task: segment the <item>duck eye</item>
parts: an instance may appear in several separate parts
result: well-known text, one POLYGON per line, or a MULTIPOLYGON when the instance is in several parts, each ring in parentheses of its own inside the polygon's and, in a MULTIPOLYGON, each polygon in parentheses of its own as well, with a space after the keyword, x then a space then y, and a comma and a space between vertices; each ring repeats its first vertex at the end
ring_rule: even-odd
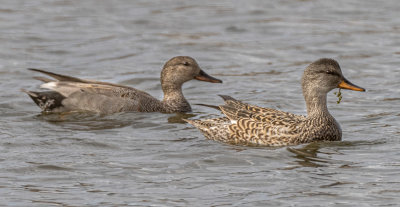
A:
POLYGON ((326 74, 333 75, 337 75, 335 72, 331 71, 326 71, 326 74))
POLYGON ((184 62, 183 65, 188 66, 191 64, 188 62, 184 62))

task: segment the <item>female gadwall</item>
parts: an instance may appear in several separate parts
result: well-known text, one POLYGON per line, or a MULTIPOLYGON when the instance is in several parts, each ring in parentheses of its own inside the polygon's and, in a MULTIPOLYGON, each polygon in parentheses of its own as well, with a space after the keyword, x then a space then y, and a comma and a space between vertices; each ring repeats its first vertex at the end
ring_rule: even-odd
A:
POLYGON ((335 60, 324 58, 310 64, 304 72, 302 83, 303 95, 305 99, 307 108, 307 116, 297 115, 268 108, 263 108, 247 104, 234 99, 228 96, 221 96, 226 104, 218 107, 227 117, 203 120, 185 120, 196 127, 209 139, 232 144, 259 146, 279 146, 292 145, 317 141, 340 141, 342 136, 341 129, 339 125, 327 109, 327 93, 335 88, 348 89, 358 91, 364 91, 366 90, 353 84, 343 77, 339 64, 335 60))
POLYGON ((152 112, 174 113, 175 112, 187 112, 191 111, 191 106, 184 97, 182 91, 182 84, 193 79, 215 83, 222 83, 222 81, 208 75, 201 69, 193 58, 186 56, 179 56, 173 58, 166 62, 161 73, 161 83, 164 94, 162 102, 147 93, 131 87, 104 82, 90 80, 86 80, 36 69, 29 69, 34 71, 43 73, 56 79, 56 80, 40 77, 35 78, 44 82, 40 87, 52 90, 51 91, 39 92, 28 91, 24 90, 43 111, 48 112, 87 111, 97 112, 103 114, 108 114, 125 111, 152 112))

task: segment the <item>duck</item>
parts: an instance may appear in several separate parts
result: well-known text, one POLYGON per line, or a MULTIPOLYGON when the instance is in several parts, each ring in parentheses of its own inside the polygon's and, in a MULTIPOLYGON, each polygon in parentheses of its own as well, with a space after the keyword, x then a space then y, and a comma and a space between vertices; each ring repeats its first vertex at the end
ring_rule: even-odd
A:
POLYGON ((322 58, 310 64, 304 71, 301 82, 303 95, 307 106, 307 116, 299 115, 270 108, 266 108, 248 104, 225 95, 220 95, 224 101, 224 105, 216 106, 210 106, 220 110, 226 116, 217 118, 192 120, 186 119, 184 120, 201 131, 207 139, 218 141, 224 143, 236 145, 277 147, 301 144, 320 141, 340 141, 342 138, 342 132, 339 124, 329 112, 327 106, 327 93, 336 88, 364 92, 365 89, 354 84, 347 80, 343 75, 340 66, 336 60, 327 58, 322 58))
POLYGON ((34 102, 41 108, 42 112, 63 112, 82 111, 93 112, 101 114, 109 114, 128 111, 141 112, 183 113, 192 111, 190 104, 185 98, 182 91, 182 85, 186 82, 194 79, 214 83, 222 83, 222 80, 212 77, 202 70, 194 58, 187 56, 178 56, 172 58, 165 63, 161 72, 161 85, 164 96, 162 100, 158 100, 146 92, 127 86, 93 80, 87 80, 65 75, 58 74, 40 69, 29 68, 29 70, 47 75, 55 79, 40 77, 34 77, 44 83, 39 87, 50 90, 38 92, 22 89, 23 92, 27 93, 34 102))

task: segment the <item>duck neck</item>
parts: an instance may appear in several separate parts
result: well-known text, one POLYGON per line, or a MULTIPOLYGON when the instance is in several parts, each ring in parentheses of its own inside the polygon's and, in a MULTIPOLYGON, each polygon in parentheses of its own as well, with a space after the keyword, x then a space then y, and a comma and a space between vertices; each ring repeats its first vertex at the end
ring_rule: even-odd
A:
POLYGON ((163 84, 162 86, 163 94, 164 92, 164 97, 162 102, 164 106, 166 112, 186 112, 191 111, 191 109, 190 105, 186 99, 185 98, 182 91, 182 84, 178 85, 174 84, 163 84))
POLYGON ((316 91, 310 90, 312 91, 304 92, 303 91, 306 103, 307 109, 307 115, 310 117, 317 116, 330 115, 330 114, 327 107, 327 93, 323 93, 316 91))

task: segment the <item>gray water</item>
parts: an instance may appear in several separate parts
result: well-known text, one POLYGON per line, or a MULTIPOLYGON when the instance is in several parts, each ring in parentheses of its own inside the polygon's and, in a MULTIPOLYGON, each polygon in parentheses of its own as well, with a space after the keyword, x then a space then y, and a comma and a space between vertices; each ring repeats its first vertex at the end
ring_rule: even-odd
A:
POLYGON ((91 0, 86 1, 2 0, 0 8, 0 206, 397 206, 400 201, 400 80, 400 5, 397 0, 379 1, 348 0, 330 1, 315 0, 271 1, 256 0, 238 1, 181 1, 175 0, 143 1, 129 1, 91 0), (352 82, 367 89, 366 93, 343 91, 342 103, 336 104, 337 98, 331 91, 328 99, 330 111, 342 126, 343 142, 318 143, 280 148, 256 148, 226 145, 205 139, 198 130, 182 122, 182 117, 203 118, 219 116, 218 111, 193 104, 222 104, 217 94, 226 94, 249 103, 301 114, 306 113, 300 86, 301 73, 309 63, 323 57, 334 58, 340 63, 344 75, 352 82), (31 77, 39 75, 25 69, 35 67, 89 79, 93 79, 128 85, 148 92, 158 98, 162 98, 159 80, 159 74, 163 64, 170 58, 179 55, 193 56, 206 72, 225 81, 222 85, 191 81, 184 85, 184 93, 193 106, 193 112, 188 114, 134 113, 123 113, 106 116, 91 114, 41 114, 39 109, 20 89, 39 90, 39 82, 31 77))

